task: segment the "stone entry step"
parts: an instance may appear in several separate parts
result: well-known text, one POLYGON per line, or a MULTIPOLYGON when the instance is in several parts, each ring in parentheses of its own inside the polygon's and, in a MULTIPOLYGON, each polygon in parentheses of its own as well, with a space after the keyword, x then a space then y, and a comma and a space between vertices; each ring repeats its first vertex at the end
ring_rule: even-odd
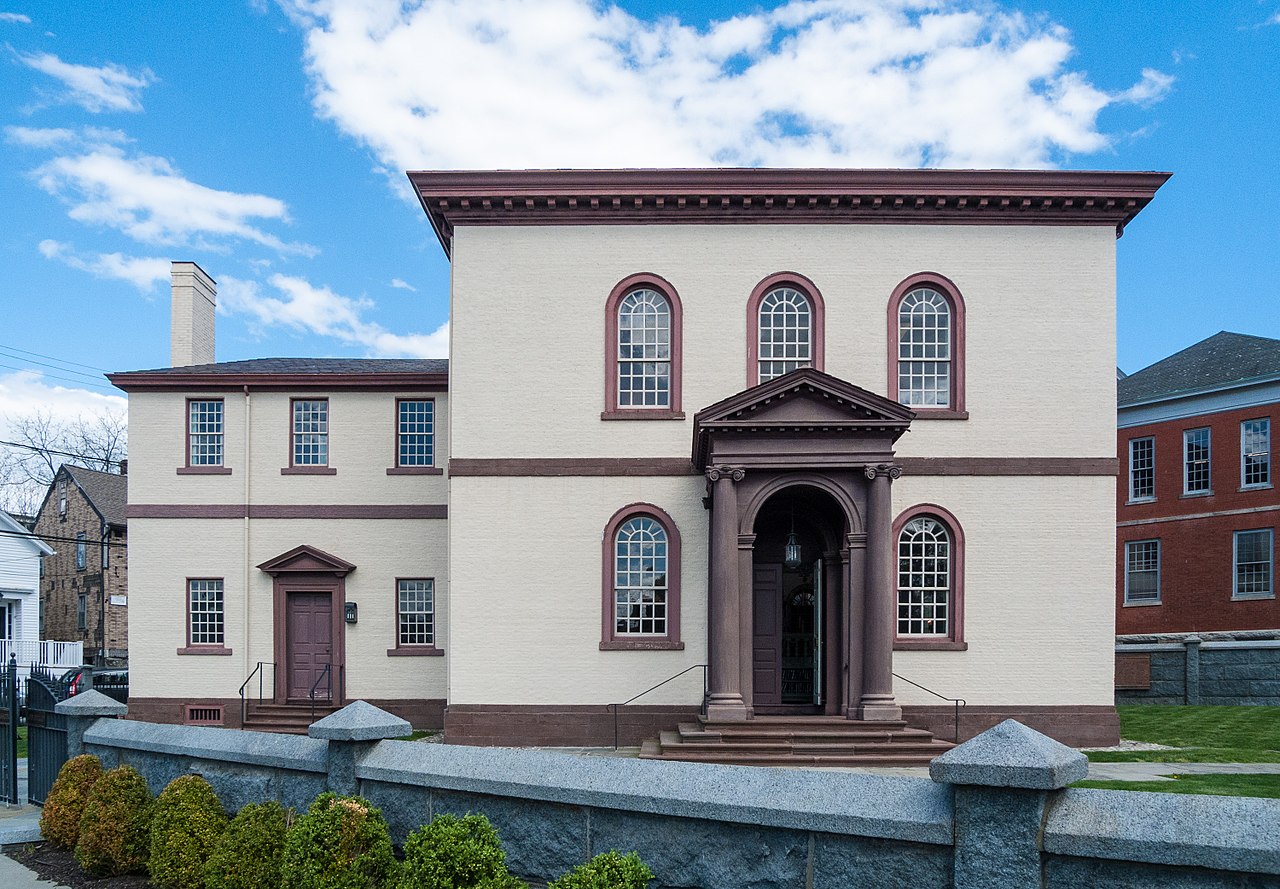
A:
POLYGON ((955 745, 936 739, 931 732, 907 726, 904 721, 872 722, 820 716, 760 716, 745 722, 723 723, 700 717, 698 721, 681 723, 675 731, 662 731, 658 739, 643 742, 640 759, 647 759, 753 765, 868 766, 908 766, 923 765, 955 745))
POLYGON ((311 704, 280 704, 261 702, 250 702, 243 727, 247 731, 305 735, 310 724, 337 711, 339 707, 326 704, 316 704, 313 719, 311 704))

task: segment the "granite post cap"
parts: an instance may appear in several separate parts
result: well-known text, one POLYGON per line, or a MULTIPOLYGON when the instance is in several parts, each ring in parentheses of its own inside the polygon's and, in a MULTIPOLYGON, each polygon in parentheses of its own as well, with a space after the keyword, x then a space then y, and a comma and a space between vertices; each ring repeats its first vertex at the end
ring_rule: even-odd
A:
POLYGON ((336 741, 369 741, 396 738, 411 734, 412 728, 410 723, 362 700, 358 700, 310 725, 307 734, 313 738, 336 741))
POLYGON ((60 702, 55 705, 54 713, 76 717, 120 717, 128 714, 128 706, 100 692, 90 689, 60 702))
POLYGON ((930 765, 930 776, 936 782, 942 783, 1047 790, 1059 789, 1087 777, 1088 761, 1086 756, 1012 719, 1008 719, 934 759, 930 765))

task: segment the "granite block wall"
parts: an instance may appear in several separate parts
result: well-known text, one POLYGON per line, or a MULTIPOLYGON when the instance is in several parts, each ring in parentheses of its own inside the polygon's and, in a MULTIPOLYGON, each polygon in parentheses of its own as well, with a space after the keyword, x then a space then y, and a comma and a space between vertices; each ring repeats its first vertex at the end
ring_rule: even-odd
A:
POLYGON ((1116 704, 1280 705, 1280 642, 1272 639, 1235 639, 1205 640, 1197 636, 1183 636, 1173 641, 1164 637, 1150 637, 1161 641, 1119 642, 1116 647, 1117 655, 1143 655, 1150 658, 1150 687, 1146 689, 1117 688, 1116 704))

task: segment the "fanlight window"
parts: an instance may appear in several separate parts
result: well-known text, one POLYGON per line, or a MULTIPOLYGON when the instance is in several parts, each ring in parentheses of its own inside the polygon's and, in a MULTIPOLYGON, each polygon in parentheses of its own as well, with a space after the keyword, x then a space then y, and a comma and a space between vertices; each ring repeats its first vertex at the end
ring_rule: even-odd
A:
POLYGON ((663 635, 667 634, 668 550, 667 532, 657 520, 647 516, 636 516, 626 521, 617 531, 615 539, 614 591, 616 635, 663 635))
POLYGON ((812 336, 812 308, 807 297, 792 287, 779 287, 766 294, 760 302, 758 318, 759 343, 758 360, 758 381, 762 383, 811 364, 813 351, 812 336))
POLYGON ((928 516, 912 518, 903 528, 898 541, 899 576, 898 585, 898 636, 948 636, 950 632, 951 568, 951 538, 946 528, 940 521, 928 516))
POLYGON ((619 408, 669 408, 671 403, 671 310, 667 299, 653 289, 638 289, 629 293, 621 300, 618 310, 618 340, 617 403, 619 408))
POLYGON ((910 291, 901 300, 898 312, 899 337, 898 372, 898 402, 910 406, 949 407, 951 402, 952 320, 951 309, 946 299, 936 290, 921 287, 910 291))

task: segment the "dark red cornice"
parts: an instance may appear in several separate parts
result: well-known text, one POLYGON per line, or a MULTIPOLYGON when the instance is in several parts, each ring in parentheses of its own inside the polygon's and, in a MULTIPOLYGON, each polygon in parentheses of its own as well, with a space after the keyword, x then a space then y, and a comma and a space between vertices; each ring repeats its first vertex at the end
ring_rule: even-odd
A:
POLYGON ((717 168, 648 170, 410 171, 408 175, 446 253, 450 253, 455 225, 695 223, 911 223, 1057 225, 1110 225, 1119 232, 1150 200, 1171 174, 1159 172, 1036 170, 900 170, 717 168))
POLYGON ((222 373, 144 372, 108 373, 108 380, 123 391, 148 390, 240 390, 246 387, 262 390, 297 390, 301 389, 346 390, 410 390, 440 392, 448 390, 448 375, 444 373, 396 373, 392 372, 348 374, 328 373, 222 373))

